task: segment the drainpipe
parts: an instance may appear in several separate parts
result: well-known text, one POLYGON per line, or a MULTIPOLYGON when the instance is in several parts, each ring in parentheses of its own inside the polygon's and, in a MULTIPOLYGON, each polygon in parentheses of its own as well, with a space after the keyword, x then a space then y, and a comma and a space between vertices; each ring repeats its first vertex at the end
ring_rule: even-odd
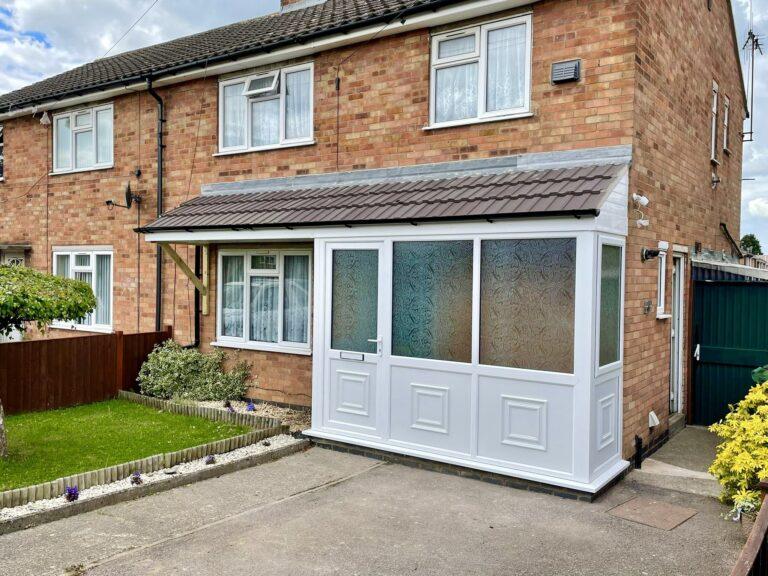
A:
MULTIPOLYGON (((154 89, 152 83, 152 77, 146 79, 148 93, 156 100, 158 109, 157 136, 157 218, 161 217, 163 212, 163 189, 164 167, 164 138, 165 110, 164 101, 154 89)), ((162 249, 158 244, 156 255, 156 314, 155 331, 162 331, 162 293, 163 285, 162 264, 163 260, 162 249)))
MULTIPOLYGON (((200 344, 200 318, 201 296, 200 291, 195 287, 194 294, 194 342, 187 346, 187 348, 198 348, 200 344)), ((196 244, 194 259, 195 257, 194 273, 196 277, 201 278, 202 274, 202 247, 196 244)))

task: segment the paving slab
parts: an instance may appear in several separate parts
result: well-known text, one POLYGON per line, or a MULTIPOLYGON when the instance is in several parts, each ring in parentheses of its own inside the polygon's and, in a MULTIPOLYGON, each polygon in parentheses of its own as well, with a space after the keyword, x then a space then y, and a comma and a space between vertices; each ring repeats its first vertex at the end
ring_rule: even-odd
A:
POLYGON ((638 497, 607 511, 614 516, 663 530, 671 531, 698 513, 696 509, 674 505, 661 500, 638 497))
POLYGON ((425 470, 384 463, 357 456, 316 448, 269 464, 175 490, 0 537, 0 574, 18 576, 62 576, 65 566, 85 564, 88 576, 167 575, 351 575, 360 574, 399 575, 409 573, 446 576, 521 574, 532 575, 719 575, 729 572, 745 539, 740 527, 719 517, 725 508, 712 499, 678 492, 654 491, 653 486, 634 490, 621 483, 592 504, 509 488, 425 470), (608 510, 639 496, 698 510, 696 515, 669 533, 609 515, 608 510))

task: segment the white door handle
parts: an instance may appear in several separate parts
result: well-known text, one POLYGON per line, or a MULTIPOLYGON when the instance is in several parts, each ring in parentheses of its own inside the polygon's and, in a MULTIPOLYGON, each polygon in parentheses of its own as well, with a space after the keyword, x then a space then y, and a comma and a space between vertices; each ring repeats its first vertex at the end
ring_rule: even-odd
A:
POLYGON ((694 358, 697 360, 695 361, 700 361, 700 355, 701 349, 700 344, 697 344, 695 349, 694 352, 694 358))
POLYGON ((376 343, 377 347, 377 355, 381 356, 382 352, 383 338, 382 336, 378 336, 377 338, 373 339, 368 339, 367 341, 371 343, 376 343))

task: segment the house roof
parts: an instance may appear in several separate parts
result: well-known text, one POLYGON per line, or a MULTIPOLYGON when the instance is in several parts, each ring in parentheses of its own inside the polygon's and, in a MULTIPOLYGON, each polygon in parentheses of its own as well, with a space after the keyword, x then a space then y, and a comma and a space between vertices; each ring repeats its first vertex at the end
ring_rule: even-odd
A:
POLYGON ((327 0, 326 2, 243 21, 167 42, 97 60, 15 91, 0 96, 0 112, 31 106, 55 99, 80 95, 164 75, 266 51, 282 46, 306 42, 311 39, 378 23, 386 23, 409 14, 435 9, 439 6, 458 3, 462 0, 327 0))
POLYGON ((200 196, 184 203, 138 231, 146 233, 186 230, 230 229, 390 223, 576 215, 596 216, 606 198, 625 171, 626 164, 621 163, 538 170, 506 171, 494 174, 479 174, 456 177, 383 181, 367 184, 334 185, 200 196))

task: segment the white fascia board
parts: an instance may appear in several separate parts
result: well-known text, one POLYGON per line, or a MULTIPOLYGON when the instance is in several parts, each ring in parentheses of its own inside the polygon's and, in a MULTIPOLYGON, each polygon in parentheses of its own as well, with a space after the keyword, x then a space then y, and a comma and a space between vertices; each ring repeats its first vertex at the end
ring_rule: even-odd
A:
MULTIPOLYGON (((209 77, 298 58, 337 48, 367 41, 375 37, 384 37, 424 28, 444 25, 474 18, 530 4, 530 0, 480 0, 454 6, 437 9, 437 11, 407 17, 405 24, 397 21, 383 30, 381 24, 370 26, 344 34, 338 34, 312 41, 302 45, 298 44, 268 53, 261 54, 163 77, 157 77, 152 85, 157 88, 205 77, 209 77)), ((0 121, 23 116, 46 110, 55 110, 145 90, 147 85, 143 82, 66 99, 46 102, 37 105, 0 114, 0 121)))

